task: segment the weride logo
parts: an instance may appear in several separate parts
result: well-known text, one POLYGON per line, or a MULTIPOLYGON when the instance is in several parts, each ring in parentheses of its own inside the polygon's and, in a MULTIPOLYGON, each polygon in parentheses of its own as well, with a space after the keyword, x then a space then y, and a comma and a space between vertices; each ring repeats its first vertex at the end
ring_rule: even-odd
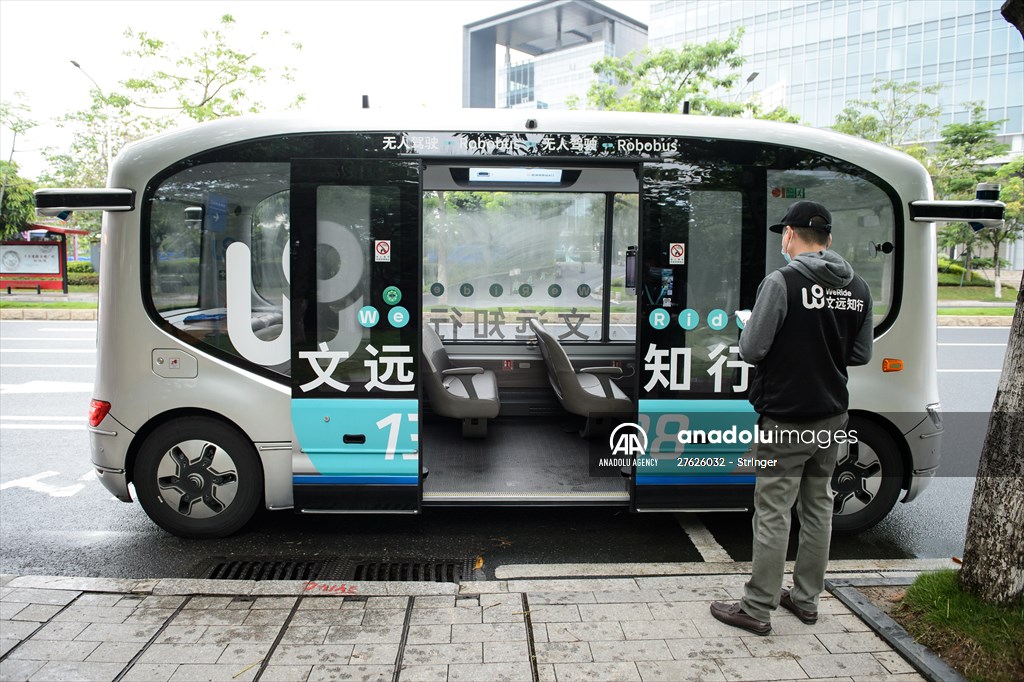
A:
POLYGON ((844 310, 860 312, 864 311, 865 301, 857 297, 850 291, 846 289, 825 289, 820 285, 816 284, 811 287, 809 293, 806 287, 802 287, 802 303, 805 308, 810 310, 827 308, 831 310, 844 310))
POLYGON ((808 300, 808 289, 805 287, 802 288, 802 300, 803 306, 807 309, 819 309, 824 308, 825 302, 825 294, 822 286, 815 284, 810 288, 811 300, 808 300))

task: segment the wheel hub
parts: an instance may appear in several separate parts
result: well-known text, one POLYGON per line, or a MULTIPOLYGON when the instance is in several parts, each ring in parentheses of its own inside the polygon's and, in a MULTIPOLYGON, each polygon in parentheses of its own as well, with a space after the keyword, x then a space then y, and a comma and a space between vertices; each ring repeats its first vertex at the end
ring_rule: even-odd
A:
POLYGON ((881 463, 873 451, 868 448, 862 449, 852 445, 850 451, 836 466, 832 479, 832 486, 834 493, 834 513, 839 515, 855 513, 868 506, 874 498, 879 488, 882 471, 881 463))
MULTIPOLYGON (((183 449, 184 444, 176 445, 166 453, 165 464, 173 466, 174 474, 159 476, 158 481, 160 488, 166 491, 172 490, 180 494, 176 502, 165 498, 166 503, 184 516, 211 516, 223 512, 230 503, 233 494, 224 499, 220 489, 224 486, 237 483, 237 473, 214 466, 214 460, 218 457, 230 466, 231 459, 213 443, 202 443, 199 456, 194 459, 190 458, 183 449), (204 513, 198 513, 201 507, 205 507, 204 513)), ((170 468, 162 465, 161 469, 170 468)))

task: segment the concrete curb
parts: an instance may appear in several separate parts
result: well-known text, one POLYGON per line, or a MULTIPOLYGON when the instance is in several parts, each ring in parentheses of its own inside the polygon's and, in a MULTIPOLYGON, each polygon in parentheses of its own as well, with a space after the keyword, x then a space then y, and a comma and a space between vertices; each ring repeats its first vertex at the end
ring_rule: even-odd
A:
MULTIPOLYGON (((704 562, 681 562, 677 563, 643 563, 549 564, 509 564, 495 569, 495 576, 498 580, 549 579, 566 578, 577 579, 593 579, 623 577, 666 576, 747 575, 751 572, 751 562, 708 563, 704 562)), ((853 573, 912 573, 957 567, 950 559, 854 560, 830 560, 828 568, 830 574, 853 573)), ((785 570, 792 573, 794 562, 787 562, 785 570)))
POLYGON ((459 584, 452 583, 380 582, 356 581, 267 581, 188 579, 125 579, 55 576, 3 576, 2 587, 21 589, 41 589, 101 593, 137 594, 160 596, 205 595, 240 596, 343 596, 357 594, 361 596, 445 596, 458 594, 459 584))
POLYGON ((883 578, 881 579, 837 579, 824 581, 826 589, 851 610, 927 679, 933 682, 965 682, 965 678, 933 652, 917 642, 903 627, 864 596, 857 588, 862 587, 891 586, 909 586, 913 581, 903 579, 883 578))
POLYGON ((939 326, 974 327, 1011 327, 1013 316, 967 316, 941 315, 937 317, 939 326))
POLYGON ((65 309, 43 308, 0 308, 0 320, 55 320, 96 321, 98 309, 65 309))

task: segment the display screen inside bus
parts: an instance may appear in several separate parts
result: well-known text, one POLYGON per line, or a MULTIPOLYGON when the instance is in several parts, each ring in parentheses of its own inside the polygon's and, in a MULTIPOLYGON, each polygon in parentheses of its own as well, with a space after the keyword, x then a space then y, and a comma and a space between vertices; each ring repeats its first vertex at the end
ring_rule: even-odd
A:
POLYGON ((469 168, 469 181, 474 182, 511 182, 534 183, 560 183, 562 179, 562 170, 545 168, 469 168))

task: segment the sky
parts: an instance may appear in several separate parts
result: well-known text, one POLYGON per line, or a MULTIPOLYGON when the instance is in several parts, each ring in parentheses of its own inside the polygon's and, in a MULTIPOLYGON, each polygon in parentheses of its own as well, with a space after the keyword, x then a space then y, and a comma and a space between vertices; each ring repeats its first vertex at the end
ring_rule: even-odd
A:
MULTIPOLYGON (((24 92, 37 127, 16 139, 13 158, 25 177, 35 178, 43 169, 42 147, 67 145, 68 134, 52 122, 61 115, 88 106, 92 78, 103 89, 114 88, 120 80, 135 74, 140 62, 122 54, 132 43, 123 34, 128 27, 189 50, 198 46, 202 29, 214 28, 223 14, 231 14, 237 20, 233 34, 258 50, 265 65, 273 67, 288 60, 296 73, 296 90, 308 97, 302 111, 325 112, 361 106, 361 95, 369 95, 372 108, 417 107, 460 108, 462 87, 462 25, 529 4, 523 0, 301 0, 278 2, 267 0, 176 0, 90 0, 86 2, 49 0, 0 0, 0 100, 14 101, 16 92, 24 92), (290 48, 293 41, 304 45, 298 53, 290 48), (257 40, 265 30, 271 37, 257 40), (71 60, 79 62, 81 71, 73 66, 71 60)), ((650 3, 646 0, 607 0, 602 4, 647 24, 650 3)), ((268 89, 260 93, 268 111, 280 110, 288 100, 279 89, 268 89)), ((0 154, 5 161, 12 154, 12 133, 5 128, 0 131, 0 154)))

